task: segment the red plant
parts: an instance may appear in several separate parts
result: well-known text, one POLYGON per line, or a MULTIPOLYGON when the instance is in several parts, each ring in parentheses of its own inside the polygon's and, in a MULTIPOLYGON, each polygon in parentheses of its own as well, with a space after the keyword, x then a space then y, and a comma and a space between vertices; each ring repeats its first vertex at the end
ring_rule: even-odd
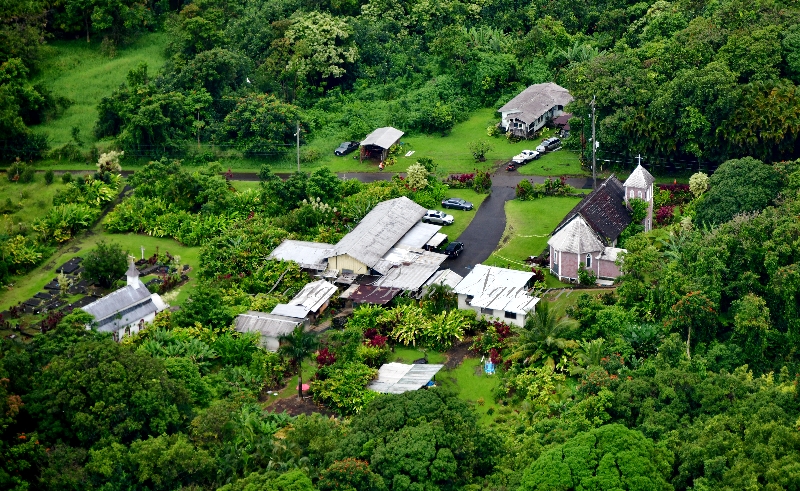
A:
POLYGON ((503 361, 499 350, 493 347, 490 351, 489 356, 490 354, 490 360, 493 364, 498 365, 503 361))
POLYGON ((319 367, 331 365, 336 362, 336 357, 334 353, 330 351, 327 347, 320 349, 317 355, 316 360, 319 367))
POLYGON ((660 225, 664 225, 670 223, 674 215, 674 210, 675 206, 673 205, 671 206, 663 206, 658 209, 656 213, 656 222, 660 225))
POLYGON ((388 340, 388 336, 383 336, 378 334, 369 340, 369 346, 374 347, 381 347, 385 346, 388 340))

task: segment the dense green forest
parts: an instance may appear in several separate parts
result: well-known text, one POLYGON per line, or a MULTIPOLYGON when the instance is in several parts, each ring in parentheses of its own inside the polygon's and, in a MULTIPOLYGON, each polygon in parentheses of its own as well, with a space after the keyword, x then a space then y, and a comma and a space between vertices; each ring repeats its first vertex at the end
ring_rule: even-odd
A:
MULTIPOLYGON (((120 342, 86 327, 93 319, 80 311, 51 315, 33 340, 3 339, 0 348, 0 488, 13 490, 436 491, 799 489, 800 485, 800 350, 800 163, 797 146, 800 70, 800 8, 788 1, 630 2, 387 2, 221 1, 86 1, 3 3, 0 24, 0 130, 4 161, 39 158, 52 150, 32 125, 57 115, 70 101, 53 96, 53 88, 33 81, 51 39, 88 40, 109 55, 149 29, 169 33, 168 64, 159 72, 140 65, 115 92, 100 100, 96 134, 129 155, 153 158, 126 182, 134 191, 109 211, 123 184, 108 154, 94 176, 66 179, 47 213, 26 230, 6 231, 2 276, 29 269, 101 216, 105 234, 144 233, 200 248, 196 286, 179 311, 162 313, 143 331, 120 342), (695 174, 686 190, 677 185, 657 190, 657 229, 627 237, 622 278, 607 294, 581 294, 565 308, 543 300, 521 328, 483 321, 455 308, 453 293, 437 288, 420 300, 402 297, 385 307, 360 307, 341 325, 317 337, 295 331, 277 354, 258 348, 258 339, 233 330, 234 315, 284 303, 311 278, 296 265, 266 258, 284 238, 334 243, 381 201, 403 195, 426 207, 435 207, 449 189, 433 175, 436 163, 425 160, 407 178, 367 184, 338 178, 326 168, 281 180, 265 165, 257 187, 236 192, 211 154, 203 169, 183 167, 180 160, 200 140, 256 157, 280 154, 291 143, 294 120, 303 120, 307 139, 325 133, 355 139, 381 123, 425 133, 444 133, 473 109, 498 105, 532 82, 562 83, 578 98, 572 110, 582 116, 596 93, 600 138, 607 152, 720 162, 714 175, 695 174), (466 400, 454 370, 437 379, 437 387, 399 395, 380 395, 365 388, 379 366, 413 345, 441 358, 465 338, 473 354, 497 363, 496 388, 490 396, 466 400), (293 416, 272 410, 277 391, 295 393, 298 373, 321 414, 293 416)), ((487 173, 471 183, 479 193, 487 173)))
POLYGON ((798 157, 800 58, 800 9, 792 2, 777 0, 663 1, 535 2, 464 1, 424 2, 265 0, 172 2, 139 0, 56 2, 41 0, 5 6, 0 29, 3 159, 39 157, 48 151, 46 137, 29 131, 28 126, 54 116, 71 101, 53 96, 46 82, 33 85, 27 81, 37 73, 49 39, 84 38, 110 54, 148 29, 168 32, 167 65, 158 72, 141 65, 116 92, 98 101, 100 114, 94 136, 111 139, 131 156, 182 156, 194 140, 254 156, 280 155, 292 141, 294 119, 303 120, 304 139, 329 133, 343 139, 359 139, 378 125, 393 125, 411 132, 445 133, 477 107, 497 107, 529 84, 553 80, 568 88, 577 99, 572 108, 576 116, 586 117, 591 97, 597 96, 600 149, 608 155, 641 153, 652 158, 719 162, 748 155, 770 162, 798 157))

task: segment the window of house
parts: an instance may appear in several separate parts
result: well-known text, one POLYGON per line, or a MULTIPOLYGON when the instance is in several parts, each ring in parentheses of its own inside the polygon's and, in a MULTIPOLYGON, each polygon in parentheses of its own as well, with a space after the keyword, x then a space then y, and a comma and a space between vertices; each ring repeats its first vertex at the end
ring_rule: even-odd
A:
POLYGON ((641 199, 642 197, 642 191, 638 191, 638 198, 641 199))
POLYGON ((349 269, 342 269, 342 273, 345 274, 353 274, 353 270, 349 269))
POLYGON ((481 314, 493 315, 493 310, 489 308, 481 308, 481 314))
POLYGON ((591 268, 592 259, 590 254, 587 253, 586 256, 585 260, 585 264, 586 268, 591 268))
POLYGON ((514 312, 510 312, 506 311, 505 314, 505 318, 510 319, 515 319, 517 318, 517 314, 514 312))
POLYGON ((472 300, 475 297, 472 295, 467 295, 465 304, 470 305, 472 300))
POLYGON ((630 190, 630 192, 629 197, 632 198, 636 195, 634 195, 634 190, 630 190))

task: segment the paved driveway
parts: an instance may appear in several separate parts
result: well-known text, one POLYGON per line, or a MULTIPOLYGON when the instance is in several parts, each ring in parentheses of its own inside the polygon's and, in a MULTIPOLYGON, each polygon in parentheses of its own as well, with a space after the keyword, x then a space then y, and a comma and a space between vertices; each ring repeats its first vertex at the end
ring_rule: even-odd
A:
POLYGON ((464 243, 464 251, 458 258, 446 260, 442 267, 451 269, 461 276, 466 276, 474 264, 479 264, 488 259, 497 246, 505 230, 506 220, 504 209, 505 202, 515 198, 515 192, 514 187, 493 185, 491 195, 483 201, 470 224, 459 237, 458 240, 464 243))

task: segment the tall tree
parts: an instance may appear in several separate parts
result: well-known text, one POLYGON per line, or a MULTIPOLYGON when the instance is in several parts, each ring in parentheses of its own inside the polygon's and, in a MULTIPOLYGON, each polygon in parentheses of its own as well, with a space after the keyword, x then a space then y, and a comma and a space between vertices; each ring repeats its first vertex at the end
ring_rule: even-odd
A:
POLYGON ((512 353, 508 359, 521 361, 525 366, 535 361, 542 360, 548 366, 554 369, 557 356, 565 349, 578 347, 578 343, 567 337, 576 324, 574 320, 567 317, 557 317, 547 301, 540 301, 536 306, 535 311, 527 316, 523 327, 513 329, 517 335, 512 344, 512 353))
POLYGON ((298 372, 298 395, 302 399, 302 364, 303 360, 311 355, 317 349, 318 341, 314 335, 305 332, 302 325, 298 325, 291 334, 282 336, 279 339, 282 345, 279 351, 290 358, 293 364, 297 366, 298 372))

